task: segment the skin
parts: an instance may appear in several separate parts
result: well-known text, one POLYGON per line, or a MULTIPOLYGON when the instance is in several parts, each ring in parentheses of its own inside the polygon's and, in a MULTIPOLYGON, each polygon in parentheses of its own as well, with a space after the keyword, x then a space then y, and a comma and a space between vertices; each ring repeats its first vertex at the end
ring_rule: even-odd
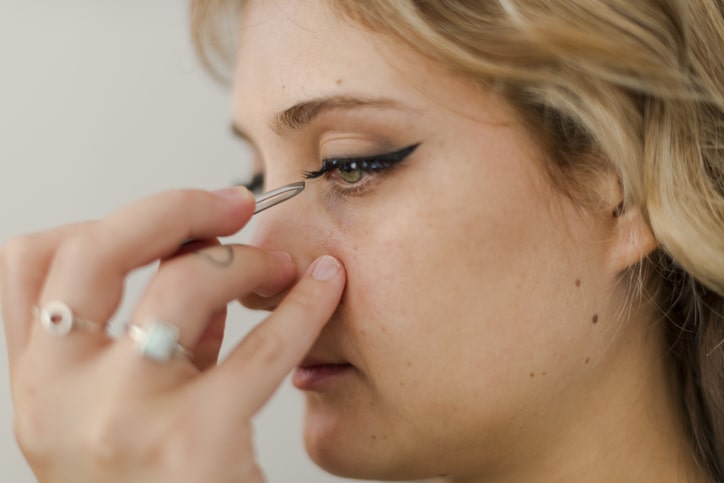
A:
POLYGON ((251 194, 242 188, 218 194, 191 190, 162 193, 130 205, 100 221, 70 225, 11 239, 0 249, 0 291, 10 367, 17 441, 40 483, 147 482, 151 481, 254 483, 263 481, 263 475, 254 458, 249 419, 266 401, 292 367, 300 361, 335 308, 345 283, 344 268, 332 257, 323 257, 298 275, 289 255, 238 245, 219 247, 214 238, 236 232, 248 222, 254 203, 251 194), (108 320, 120 300, 124 277, 132 270, 159 258, 163 262, 136 309, 133 320, 142 327, 150 316, 175 323, 180 332, 179 343, 193 354, 193 360, 181 356, 163 364, 139 357, 129 337, 114 341, 97 332, 75 329, 62 339, 49 333, 32 317, 30 307, 61 300, 79 316, 98 324, 108 320), (254 292, 275 293, 287 289, 298 280, 283 303, 237 347, 221 365, 215 364, 220 349, 227 303, 254 292), (179 249, 183 241, 191 238, 201 240, 179 249))
POLYGON ((353 477, 383 479, 443 478, 447 482, 622 481, 703 481, 690 458, 671 392, 661 336, 651 306, 623 303, 630 295, 617 276, 655 248, 653 236, 635 207, 615 218, 610 214, 620 200, 616 180, 602 177, 596 189, 605 195, 600 211, 583 209, 547 183, 541 154, 505 104, 394 42, 342 21, 320 1, 252 1, 243 14, 235 95, 235 122, 253 143, 270 187, 297 180, 303 171, 319 169, 323 157, 378 154, 421 143, 403 164, 382 176, 366 177, 354 193, 333 173, 311 182, 303 194, 259 216, 254 246, 220 246, 216 238, 238 232, 250 218, 254 203, 248 190, 166 192, 138 201, 99 221, 64 226, 11 239, 0 250, 0 300, 8 348, 17 440, 40 483, 216 482, 259 483, 265 479, 254 458, 250 420, 293 367, 305 361, 352 364, 354 368, 307 393, 305 439, 311 458, 328 471, 353 477), (194 354, 161 364, 139 356, 129 336, 115 341, 98 332, 77 329, 60 339, 42 328, 30 308, 61 300, 80 317, 102 325, 117 309, 126 276, 134 269, 160 259, 160 267, 137 306, 132 320, 143 326, 150 317, 176 324, 181 345, 194 354), (220 365, 216 365, 228 302, 237 300, 273 311, 220 365), (308 100, 333 96, 334 109, 293 109, 303 121, 285 129, 277 114, 308 100), (375 98, 374 106, 360 107, 351 97, 375 98))
POLYGON ((376 177, 352 196, 339 193, 350 185, 334 174, 309 183, 304 195, 260 216, 254 243, 264 249, 287 250, 301 267, 323 253, 331 253, 345 264, 349 280, 340 306, 309 353, 309 360, 352 363, 354 371, 308 394, 304 438, 311 457, 323 468, 338 475, 375 479, 409 479, 442 476, 449 482, 613 481, 694 481, 701 476, 692 462, 671 393, 660 330, 652 307, 627 303, 628 289, 618 282, 619 274, 651 251, 656 241, 635 207, 617 218, 611 215, 620 200, 616 180, 602 175, 599 188, 605 199, 601 210, 585 209, 554 188, 546 179, 542 155, 506 104, 395 41, 343 20, 322 1, 251 1, 242 14, 234 94, 235 124, 254 145, 259 168, 265 172, 267 188, 295 181, 303 171, 319 169, 323 158, 392 152, 419 141, 420 146, 399 168, 376 177), (385 106, 350 106, 342 102, 292 129, 280 129, 275 119, 291 106, 315 100, 337 98, 387 99, 385 106))

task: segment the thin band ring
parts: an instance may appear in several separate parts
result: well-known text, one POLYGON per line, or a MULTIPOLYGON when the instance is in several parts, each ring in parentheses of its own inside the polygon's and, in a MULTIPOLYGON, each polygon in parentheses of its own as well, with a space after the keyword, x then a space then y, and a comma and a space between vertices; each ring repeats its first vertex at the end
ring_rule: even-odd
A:
POLYGON ((100 333, 105 332, 107 325, 86 319, 76 317, 68 305, 58 301, 54 301, 46 304, 41 307, 35 306, 33 309, 34 314, 39 317, 41 325, 51 334, 57 337, 63 337, 69 334, 73 329, 78 328, 90 332, 100 333))

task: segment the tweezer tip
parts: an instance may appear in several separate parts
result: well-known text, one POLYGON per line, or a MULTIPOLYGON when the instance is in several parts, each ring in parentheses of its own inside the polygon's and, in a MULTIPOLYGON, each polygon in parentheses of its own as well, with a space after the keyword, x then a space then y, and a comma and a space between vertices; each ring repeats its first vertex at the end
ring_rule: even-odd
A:
POLYGON ((258 213, 262 211, 294 197, 303 191, 305 187, 305 181, 301 181, 288 184, 272 190, 257 196, 256 201, 257 205, 254 214, 258 213))

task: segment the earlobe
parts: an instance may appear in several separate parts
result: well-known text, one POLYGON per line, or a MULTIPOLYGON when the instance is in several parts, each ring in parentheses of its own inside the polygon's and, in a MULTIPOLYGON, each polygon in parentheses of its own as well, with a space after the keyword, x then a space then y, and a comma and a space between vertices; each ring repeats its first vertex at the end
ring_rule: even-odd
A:
POLYGON ((637 263, 650 254, 656 247, 656 241, 652 231, 638 207, 634 206, 624 209, 617 209, 615 213, 614 227, 609 247, 609 264, 614 273, 620 273, 629 267, 637 263))

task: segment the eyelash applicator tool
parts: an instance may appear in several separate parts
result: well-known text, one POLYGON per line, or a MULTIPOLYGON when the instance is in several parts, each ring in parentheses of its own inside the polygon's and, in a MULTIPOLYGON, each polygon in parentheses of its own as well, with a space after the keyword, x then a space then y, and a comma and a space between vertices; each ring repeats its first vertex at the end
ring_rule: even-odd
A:
POLYGON ((291 198, 302 192, 305 187, 305 182, 301 181, 288 184, 261 194, 255 197, 256 205, 254 214, 256 214, 291 198))
MULTIPOLYGON (((254 215, 276 205, 292 198, 303 191, 305 187, 305 182, 301 181, 288 184, 261 194, 255 196, 256 207, 255 208, 254 215)), ((184 241, 180 247, 184 247, 200 240, 191 238, 184 241)))

